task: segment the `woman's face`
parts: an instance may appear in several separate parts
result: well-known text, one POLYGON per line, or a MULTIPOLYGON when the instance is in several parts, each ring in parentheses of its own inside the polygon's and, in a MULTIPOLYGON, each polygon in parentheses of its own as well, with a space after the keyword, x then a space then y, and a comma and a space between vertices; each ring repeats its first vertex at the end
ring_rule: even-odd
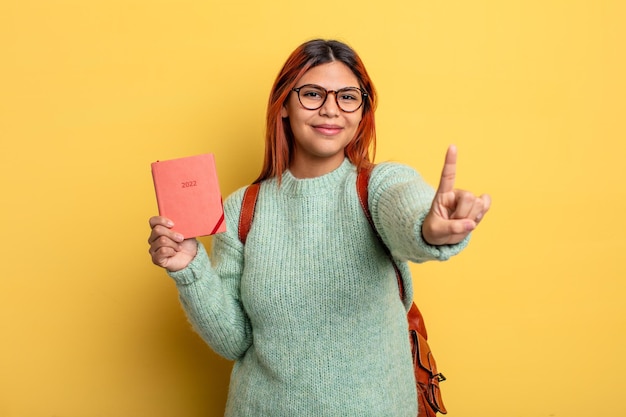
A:
MULTIPOLYGON (((327 98, 322 107, 316 110, 308 110, 300 104, 297 92, 292 92, 282 110, 282 118, 288 118, 294 138, 294 152, 290 169, 297 177, 296 171, 304 171, 313 169, 318 175, 331 171, 341 165, 344 159, 344 149, 354 137, 362 117, 363 106, 353 113, 344 112, 337 105, 334 93, 329 93, 327 98)), ((350 69, 344 64, 336 61, 314 67, 307 71, 296 84, 296 88, 309 84, 314 84, 322 87, 327 90, 338 90, 348 87, 360 87, 358 79, 350 69)))

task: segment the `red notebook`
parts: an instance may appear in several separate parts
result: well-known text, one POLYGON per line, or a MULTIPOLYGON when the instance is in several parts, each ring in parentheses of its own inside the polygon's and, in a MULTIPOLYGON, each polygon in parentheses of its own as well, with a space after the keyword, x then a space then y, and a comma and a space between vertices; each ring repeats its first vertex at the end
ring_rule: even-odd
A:
POLYGON ((152 173, 158 206, 159 215, 166 217, 174 222, 173 230, 180 233, 186 238, 211 235, 226 231, 221 193, 219 187, 217 173, 213 154, 202 154, 200 155, 163 161, 158 161, 151 164, 152 173))

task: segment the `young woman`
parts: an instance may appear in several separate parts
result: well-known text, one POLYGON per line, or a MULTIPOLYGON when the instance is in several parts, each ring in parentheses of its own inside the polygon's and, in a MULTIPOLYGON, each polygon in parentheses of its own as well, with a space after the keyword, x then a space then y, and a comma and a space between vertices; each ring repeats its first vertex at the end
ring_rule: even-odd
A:
POLYGON ((235 192, 224 202, 228 232, 214 236, 211 258, 195 239, 187 239, 171 230, 172 222, 164 217, 151 217, 150 253, 155 264, 166 269, 176 283, 182 303, 195 329, 216 352, 234 361, 225 416, 233 417, 356 416, 383 416, 416 417, 417 404, 406 317, 414 295, 407 261, 444 260, 459 252, 490 206, 489 198, 454 189, 456 149, 449 147, 439 187, 436 192, 411 168, 394 162, 375 165, 369 183, 369 206, 376 228, 401 269, 406 297, 400 300, 394 269, 368 223, 359 202, 355 184, 358 169, 371 164, 369 152, 375 145, 376 91, 359 57, 349 46, 337 41, 314 40, 301 45, 291 54, 275 81, 268 105, 265 161, 258 181, 261 185, 252 226, 244 246, 237 233, 244 188, 235 192))

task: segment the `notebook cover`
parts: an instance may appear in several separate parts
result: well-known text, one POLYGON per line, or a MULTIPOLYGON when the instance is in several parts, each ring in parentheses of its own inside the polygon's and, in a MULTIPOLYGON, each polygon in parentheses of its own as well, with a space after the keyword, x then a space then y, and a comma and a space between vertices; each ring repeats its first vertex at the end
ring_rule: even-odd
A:
POLYGON ((217 173, 213 154, 203 154, 193 156, 151 163, 151 167, 159 214, 170 219, 174 222, 173 230, 181 234, 186 238, 212 235, 226 231, 221 193, 219 187, 217 173))

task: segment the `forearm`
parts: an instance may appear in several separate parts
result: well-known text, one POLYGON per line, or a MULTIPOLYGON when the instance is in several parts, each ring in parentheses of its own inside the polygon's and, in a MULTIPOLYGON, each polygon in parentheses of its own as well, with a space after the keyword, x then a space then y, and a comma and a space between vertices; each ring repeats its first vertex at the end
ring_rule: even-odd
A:
POLYGON ((233 360, 242 356, 250 345, 252 340, 250 324, 239 300, 237 269, 232 266, 225 265, 220 268, 214 269, 203 246, 199 245, 197 255, 186 269, 168 274, 175 280, 179 293, 181 303, 191 323, 200 336, 220 355, 233 360))
POLYGON ((411 168, 392 164, 383 164, 371 181, 370 204, 373 219, 381 236, 396 258, 416 262, 424 262, 430 260, 445 260, 458 253, 467 245, 469 237, 454 245, 432 245, 425 241, 422 234, 422 225, 431 205, 434 194, 434 190, 411 168))

